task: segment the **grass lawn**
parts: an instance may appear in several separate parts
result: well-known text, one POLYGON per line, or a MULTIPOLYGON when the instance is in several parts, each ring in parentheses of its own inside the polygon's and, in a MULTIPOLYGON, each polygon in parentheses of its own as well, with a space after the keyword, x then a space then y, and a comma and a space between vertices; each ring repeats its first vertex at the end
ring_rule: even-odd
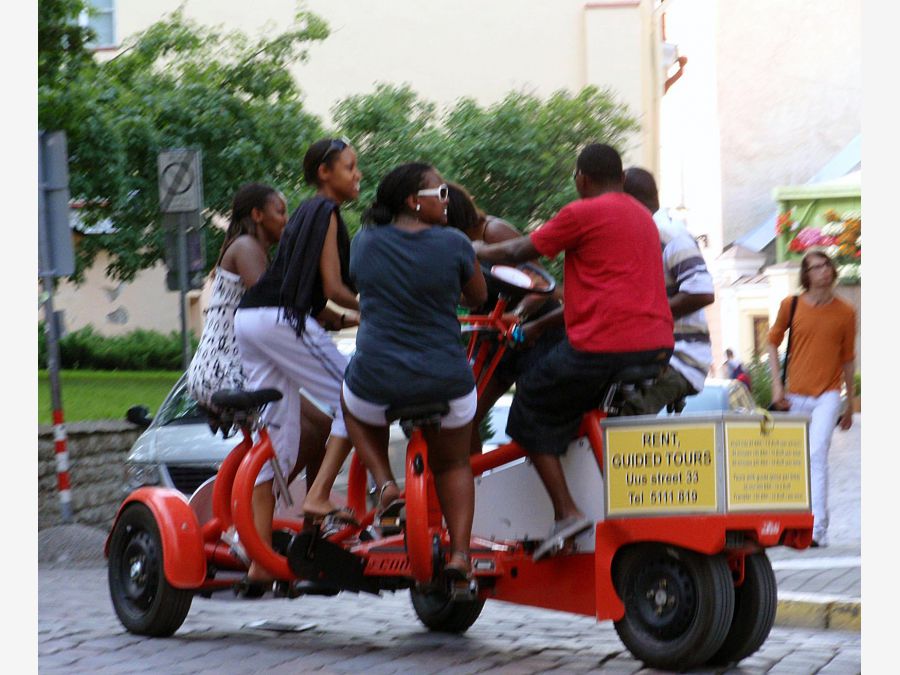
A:
MULTIPOLYGON (((133 405, 144 404, 154 414, 165 397, 180 375, 180 371, 103 371, 69 370, 60 372, 60 389, 64 421, 69 422, 110 419, 123 420, 127 409, 133 405)), ((39 369, 38 398, 39 424, 52 424, 51 390, 48 371, 39 369)))

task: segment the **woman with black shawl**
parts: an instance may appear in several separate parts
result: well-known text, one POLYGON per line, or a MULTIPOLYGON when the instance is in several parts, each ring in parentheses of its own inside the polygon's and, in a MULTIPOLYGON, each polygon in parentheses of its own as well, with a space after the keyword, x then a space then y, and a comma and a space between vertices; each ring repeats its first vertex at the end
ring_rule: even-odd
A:
MULTIPOLYGON (((340 404, 340 391, 347 360, 338 350, 321 323, 336 329, 358 325, 359 304, 354 286, 349 280, 349 234, 340 214, 340 205, 358 197, 361 175, 354 150, 344 139, 323 139, 311 145, 304 158, 304 176, 307 183, 317 187, 316 195, 297 206, 284 231, 274 259, 258 282, 246 292, 236 313, 235 328, 249 389, 277 388, 284 398, 266 408, 266 422, 282 474, 287 478, 297 466, 305 465, 309 476, 321 458, 321 465, 303 503, 304 520, 325 522, 326 526, 354 521, 352 513, 334 507, 329 498, 332 485, 351 448, 340 404), (301 387, 311 400, 330 409, 333 419, 324 457, 299 457, 301 387), (338 313, 326 307, 328 299, 343 309, 338 313)), ((267 463, 257 478, 252 499, 255 526, 264 540, 271 541, 275 496, 273 491, 274 471, 267 463)), ((248 584, 271 585, 271 575, 254 563, 247 572, 248 584)))

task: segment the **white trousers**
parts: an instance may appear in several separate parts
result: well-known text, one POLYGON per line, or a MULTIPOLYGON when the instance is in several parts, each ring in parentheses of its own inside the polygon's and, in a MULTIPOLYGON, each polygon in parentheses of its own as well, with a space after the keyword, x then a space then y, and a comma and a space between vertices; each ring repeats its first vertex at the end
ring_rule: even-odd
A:
POLYGON ((828 509, 828 455, 832 437, 840 412, 840 393, 836 390, 832 390, 815 397, 787 393, 786 398, 790 403, 790 412, 810 415, 809 436, 811 493, 812 508, 814 517, 813 538, 819 541, 823 540, 827 531, 829 518, 828 509))
MULTIPOLYGON (((340 402, 340 390, 348 360, 338 349, 326 331, 312 317, 306 320, 304 332, 299 338, 288 323, 278 320, 279 308, 238 309, 235 316, 235 333, 240 351, 248 390, 275 388, 283 393, 282 399, 265 407, 264 418, 281 471, 286 479, 297 460, 300 440, 300 388, 304 389, 319 401, 332 408, 335 413, 331 428, 331 435, 348 438, 340 402)), ((256 485, 274 478, 274 472, 267 462, 259 473, 256 485)))

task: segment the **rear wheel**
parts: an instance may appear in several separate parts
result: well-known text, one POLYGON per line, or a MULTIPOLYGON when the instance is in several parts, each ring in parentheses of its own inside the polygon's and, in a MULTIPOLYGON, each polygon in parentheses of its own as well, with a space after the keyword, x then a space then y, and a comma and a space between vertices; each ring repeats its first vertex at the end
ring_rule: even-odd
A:
POLYGON ((157 637, 164 637, 173 634, 182 624, 190 608, 193 597, 192 591, 174 588, 166 581, 163 569, 162 543, 156 521, 151 511, 144 504, 135 503, 130 505, 122 512, 111 533, 108 566, 108 581, 112 603, 118 617, 127 630, 133 633, 157 637))
POLYGON ((413 607, 419 619, 425 626, 434 631, 452 633, 461 633, 467 630, 476 621, 484 606, 484 600, 452 600, 446 591, 429 592, 411 589, 411 598, 413 607))
POLYGON ((625 607, 625 616, 615 623, 617 634, 631 653, 650 667, 666 669, 687 669, 704 663, 721 647, 731 624, 734 605, 733 581, 724 556, 706 556, 675 547, 656 544, 643 544, 628 548, 615 563, 614 576, 617 591, 625 607))
POLYGON ((738 661, 756 652, 768 636, 774 623, 777 607, 777 581, 770 562, 764 551, 746 556, 744 563, 744 583, 735 589, 735 607, 731 625, 724 642, 708 663, 712 665, 723 665, 738 661))

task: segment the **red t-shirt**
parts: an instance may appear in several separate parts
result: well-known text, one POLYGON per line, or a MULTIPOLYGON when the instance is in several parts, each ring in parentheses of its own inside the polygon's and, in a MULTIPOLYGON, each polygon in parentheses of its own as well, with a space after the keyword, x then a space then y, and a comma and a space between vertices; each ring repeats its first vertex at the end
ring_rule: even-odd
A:
POLYGON ((573 348, 587 352, 634 352, 673 347, 673 321, 665 289, 661 247, 658 230, 648 210, 631 196, 620 192, 610 192, 597 197, 572 202, 530 235, 533 245, 542 255, 552 258, 564 249, 564 315, 567 336, 573 348))

